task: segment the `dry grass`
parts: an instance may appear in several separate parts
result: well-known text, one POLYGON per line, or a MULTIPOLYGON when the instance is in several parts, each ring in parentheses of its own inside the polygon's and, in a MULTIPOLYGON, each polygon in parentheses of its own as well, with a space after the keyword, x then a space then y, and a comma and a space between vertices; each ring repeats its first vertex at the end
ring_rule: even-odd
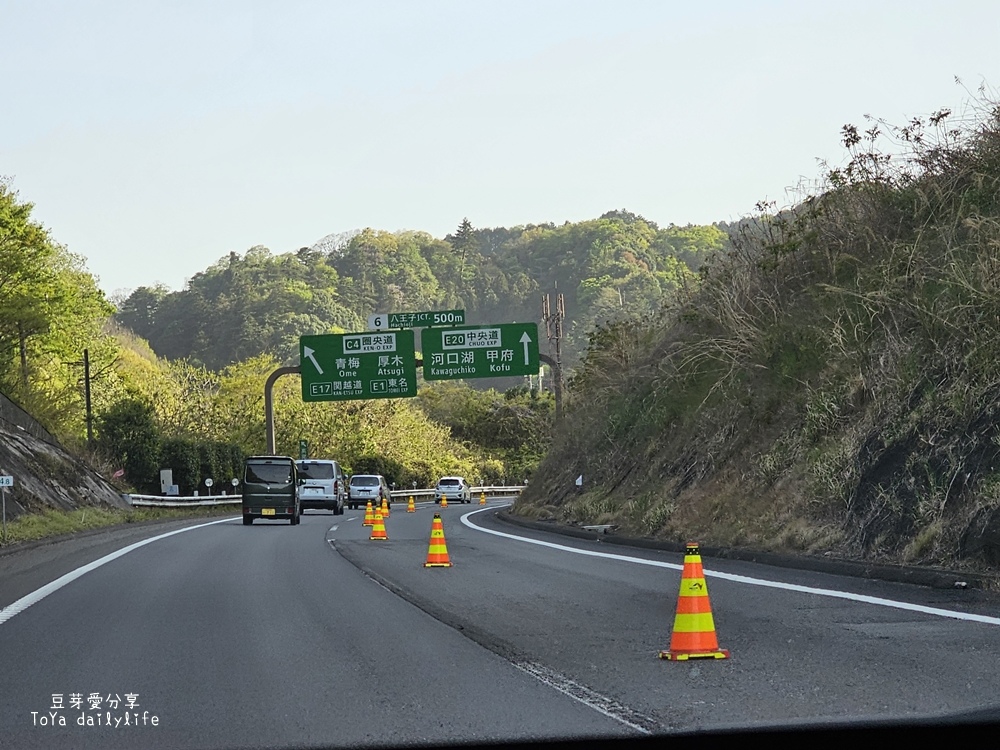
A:
POLYGON ((8 523, 6 539, 0 531, 0 548, 28 541, 69 534, 92 529, 156 520, 208 517, 234 514, 233 507, 218 506, 212 507, 205 506, 198 508, 139 508, 125 510, 91 507, 70 511, 47 510, 41 513, 23 515, 8 523))
POLYGON ((1000 482, 1000 264, 1000 106, 981 101, 977 116, 952 129, 944 112, 895 128, 879 121, 863 132, 847 125, 843 132, 849 163, 829 170, 823 192, 782 213, 767 205, 732 231, 732 248, 705 267, 699 286, 651 321, 615 324, 596 334, 572 389, 563 430, 537 473, 522 513, 536 503, 557 519, 585 523, 618 523, 632 533, 806 553, 833 550, 859 559, 957 563, 966 548, 982 563, 1000 564, 999 510, 992 501, 1000 482), (586 492, 576 495, 571 480, 584 473, 586 492), (884 143, 902 150, 901 158, 889 158, 884 143))

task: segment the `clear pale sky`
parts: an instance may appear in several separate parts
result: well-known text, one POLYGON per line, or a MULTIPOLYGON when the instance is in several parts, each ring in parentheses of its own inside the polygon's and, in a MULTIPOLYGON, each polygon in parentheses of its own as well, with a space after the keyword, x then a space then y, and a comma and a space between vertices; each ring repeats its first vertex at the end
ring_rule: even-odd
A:
POLYGON ((327 234, 361 228, 420 229, 442 238, 467 216, 476 227, 584 220, 623 207, 664 225, 736 220, 764 198, 785 206, 795 201, 794 187, 821 175, 818 159, 842 162, 839 129, 870 114, 897 123, 947 106, 961 114, 972 91, 999 82, 1000 1, 668 2, 557 0, 437 0, 333 2, 242 0, 0 0, 4 91, 0 122, 0 169, 56 240, 83 257, 108 294, 160 282, 174 289, 221 257, 262 244, 278 254, 311 245, 327 234))

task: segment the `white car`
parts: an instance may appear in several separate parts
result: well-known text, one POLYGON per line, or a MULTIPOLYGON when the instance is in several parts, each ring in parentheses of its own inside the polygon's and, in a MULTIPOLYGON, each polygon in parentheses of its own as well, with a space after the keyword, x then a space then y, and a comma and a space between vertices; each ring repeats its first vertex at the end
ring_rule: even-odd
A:
POLYGON ((440 479, 435 488, 435 502, 438 503, 445 497, 450 503, 452 501, 466 503, 471 503, 471 488, 464 478, 456 476, 447 476, 440 479))

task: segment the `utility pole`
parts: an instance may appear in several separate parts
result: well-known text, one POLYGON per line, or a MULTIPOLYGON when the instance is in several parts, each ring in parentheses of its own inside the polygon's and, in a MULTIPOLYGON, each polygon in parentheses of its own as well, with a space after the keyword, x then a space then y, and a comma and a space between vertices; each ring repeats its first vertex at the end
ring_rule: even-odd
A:
POLYGON ((565 315, 564 295, 558 292, 557 296, 555 313, 551 312, 549 295, 547 292, 542 299, 543 310, 542 314, 546 329, 546 335, 550 344, 550 349, 556 361, 561 365, 561 341, 563 337, 563 322, 565 315))
MULTIPOLYGON (((551 352, 551 346, 552 336, 550 318, 551 315, 550 306, 549 294, 547 293, 542 296, 542 320, 545 326, 546 337, 549 341, 550 349, 551 352)), ((541 384, 540 382, 539 390, 541 390, 541 384)))
POLYGON ((85 348, 83 354, 85 401, 85 416, 87 432, 87 443, 88 447, 92 447, 93 443, 93 426, 92 405, 91 400, 89 350, 85 348))
MULTIPOLYGON (((89 349, 83 349, 83 360, 66 363, 75 366, 83 366, 84 371, 83 376, 83 381, 85 401, 85 419, 87 435, 87 448, 93 448, 93 421, 91 391, 91 378, 89 355, 89 349)), ((98 377, 102 374, 98 372, 98 377)))
POLYGON ((565 315, 564 294, 557 293, 555 313, 551 310, 549 293, 546 293, 542 298, 542 316, 550 346, 550 351, 555 355, 551 358, 553 374, 554 391, 556 399, 556 419, 561 418, 562 388, 561 341, 563 337, 563 322, 565 315))
POLYGON ((555 357, 561 368, 562 367, 561 352, 561 343, 563 336, 563 321, 565 317, 564 295, 560 292, 557 297, 557 308, 554 323, 554 333, 555 357))

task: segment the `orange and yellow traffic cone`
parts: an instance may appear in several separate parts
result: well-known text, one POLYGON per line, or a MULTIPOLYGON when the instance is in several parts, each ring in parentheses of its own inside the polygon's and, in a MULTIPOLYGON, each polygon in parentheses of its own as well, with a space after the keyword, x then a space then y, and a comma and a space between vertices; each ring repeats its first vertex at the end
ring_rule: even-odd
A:
POLYGON ((451 563, 448 555, 443 528, 443 524, 440 514, 435 513, 433 519, 428 554, 424 567, 451 567, 451 563))
POLYGON ((388 501, 383 497, 381 507, 381 513, 384 518, 388 518, 390 514, 390 510, 389 508, 388 501))
POLYGON ((368 500, 366 507, 365 516, 363 522, 363 526, 373 526, 374 522, 374 515, 372 502, 368 500))
POLYGON ((687 543, 674 624, 669 651, 660 651, 659 658, 670 660, 683 660, 699 658, 725 659, 729 657, 729 650, 719 649, 700 554, 698 543, 687 543))
POLYGON ((481 492, 479 504, 481 505, 485 505, 486 503, 486 496, 485 492, 481 492))
POLYGON ((440 507, 442 508, 446 508, 447 506, 447 498, 443 496, 442 497, 440 503, 440 507))
POLYGON ((371 535, 369 540, 386 540, 388 539, 382 516, 380 511, 375 511, 374 522, 371 535))
POLYGON ((408 500, 407 513, 412 513, 416 511, 415 506, 414 497, 410 496, 408 500))

